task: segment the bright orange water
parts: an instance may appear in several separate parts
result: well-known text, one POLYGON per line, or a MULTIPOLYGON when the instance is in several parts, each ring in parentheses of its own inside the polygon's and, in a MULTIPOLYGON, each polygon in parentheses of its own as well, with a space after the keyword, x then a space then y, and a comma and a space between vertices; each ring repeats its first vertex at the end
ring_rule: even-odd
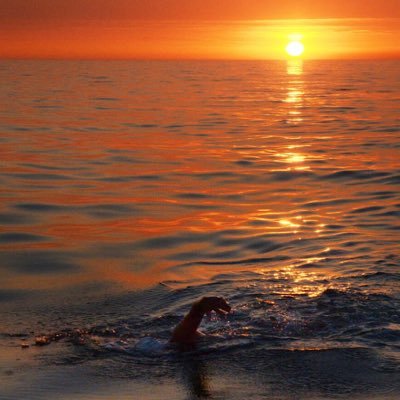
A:
POLYGON ((366 268, 396 251, 398 238, 399 126, 398 63, 348 63, 311 62, 304 64, 294 63, 143 63, 3 62, 1 68, 1 150, 2 170, 1 234, 2 280, 6 288, 36 288, 80 282, 86 280, 120 280, 134 284, 150 284, 168 278, 210 276, 220 269, 257 268, 329 259, 324 265, 342 271, 355 267, 366 268))

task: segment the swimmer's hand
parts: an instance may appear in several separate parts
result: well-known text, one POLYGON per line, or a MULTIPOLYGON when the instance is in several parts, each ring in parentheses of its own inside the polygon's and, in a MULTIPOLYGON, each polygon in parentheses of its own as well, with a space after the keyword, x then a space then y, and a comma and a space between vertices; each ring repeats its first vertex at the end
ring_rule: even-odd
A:
POLYGON ((204 313, 208 314, 212 311, 214 311, 221 316, 225 316, 227 314, 231 311, 231 307, 230 306, 223 297, 203 297, 198 303, 200 308, 204 309, 204 313))
POLYGON ((204 314, 209 314, 213 311, 222 316, 226 315, 231 311, 231 307, 223 297, 203 297, 192 305, 191 309, 181 322, 175 327, 170 340, 172 342, 186 345, 195 343, 200 334, 197 330, 203 318, 204 314))

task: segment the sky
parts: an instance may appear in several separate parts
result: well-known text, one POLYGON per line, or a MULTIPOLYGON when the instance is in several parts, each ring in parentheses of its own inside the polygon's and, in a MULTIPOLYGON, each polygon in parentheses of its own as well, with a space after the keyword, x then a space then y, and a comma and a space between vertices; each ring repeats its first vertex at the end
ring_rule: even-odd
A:
POLYGON ((279 59, 287 57, 284 48, 292 37, 300 38, 305 47, 304 58, 318 59, 337 58, 400 58, 400 0, 189 0, 0 0, 0 58, 32 58, 171 59, 279 59))

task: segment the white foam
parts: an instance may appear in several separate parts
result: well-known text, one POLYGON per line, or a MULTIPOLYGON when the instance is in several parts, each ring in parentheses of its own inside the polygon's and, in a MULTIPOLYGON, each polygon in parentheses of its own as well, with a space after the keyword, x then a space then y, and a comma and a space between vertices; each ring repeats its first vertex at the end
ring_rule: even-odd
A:
POLYGON ((167 343, 152 337, 145 337, 134 343, 122 340, 112 341, 104 344, 103 348, 107 350, 125 353, 131 353, 139 351, 139 352, 147 354, 158 354, 166 350, 167 343))
POLYGON ((144 337, 137 342, 135 346, 135 349, 142 352, 147 353, 153 354, 155 353, 159 353, 165 350, 166 346, 166 343, 152 337, 144 337))

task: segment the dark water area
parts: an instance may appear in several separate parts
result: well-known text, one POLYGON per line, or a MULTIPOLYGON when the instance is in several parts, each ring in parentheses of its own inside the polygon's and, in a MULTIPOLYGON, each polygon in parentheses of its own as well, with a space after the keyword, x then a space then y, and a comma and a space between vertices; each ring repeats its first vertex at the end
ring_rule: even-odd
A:
POLYGON ((0 66, 0 399, 246 399, 398 399, 400 395, 400 144, 400 63, 396 61, 184 62, 121 62, 1 61, 0 66), (215 316, 203 321, 201 328, 207 335, 194 350, 182 353, 167 344, 171 331, 198 297, 223 295, 233 307, 233 313, 221 320, 215 316), (34 345, 36 338, 52 342, 44 346, 34 345))

